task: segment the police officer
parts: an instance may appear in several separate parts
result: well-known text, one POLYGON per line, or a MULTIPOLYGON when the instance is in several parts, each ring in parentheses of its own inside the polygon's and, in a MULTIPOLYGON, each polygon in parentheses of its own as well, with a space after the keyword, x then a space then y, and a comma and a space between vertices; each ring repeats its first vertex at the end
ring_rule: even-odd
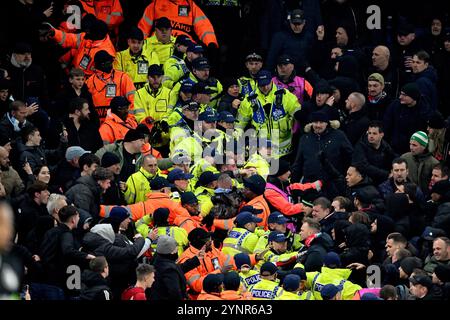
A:
POLYGON ((249 292, 253 285, 261 281, 260 275, 258 271, 253 270, 250 257, 247 253, 238 253, 233 257, 234 259, 235 265, 241 279, 241 288, 245 290, 240 290, 249 292))
POLYGON ((181 194, 189 190, 189 180, 194 177, 192 176, 194 175, 186 173, 181 170, 182 169, 177 168, 170 171, 167 177, 168 182, 172 184, 173 184, 171 196, 171 199, 175 201, 180 201, 181 194))
POLYGON ((271 140, 278 148, 277 152, 273 155, 276 158, 290 155, 291 149, 292 130, 294 118, 299 119, 301 107, 296 96, 291 93, 287 90, 278 88, 273 84, 270 71, 263 70, 258 73, 257 78, 258 87, 242 102, 238 112, 237 123, 236 127, 243 129, 250 123, 256 129, 258 137, 266 137, 271 140))
POLYGON ((198 180, 197 187, 194 192, 199 201, 200 205, 201 215, 204 217, 208 215, 213 206, 211 199, 211 197, 215 195, 214 191, 217 187, 217 182, 219 175, 214 173, 210 171, 204 171, 200 176, 198 180))
POLYGON ((152 122, 160 120, 170 114, 172 110, 169 106, 169 99, 170 89, 166 88, 161 85, 162 81, 163 71, 159 65, 153 64, 148 69, 148 83, 142 88, 137 91, 135 98, 135 102, 136 106, 134 111, 136 119, 139 123, 144 120, 152 122))
POLYGON ((277 281, 277 277, 278 269, 274 264, 270 262, 265 262, 261 267, 260 272, 260 276, 261 280, 252 287, 250 291, 254 300, 273 300, 281 295, 283 290, 279 285, 277 281))
POLYGON ((235 226, 228 234, 227 238, 223 242, 223 247, 222 251, 227 254, 233 256, 239 253, 244 253, 249 254, 253 253, 255 247, 259 239, 258 235, 254 233, 256 228, 256 224, 262 221, 262 219, 257 217, 250 212, 245 211, 239 213, 234 221, 235 226))
POLYGON ((248 75, 240 77, 238 80, 240 88, 240 93, 243 95, 248 95, 252 92, 256 90, 257 86, 257 82, 256 77, 263 65, 263 61, 262 56, 256 53, 252 53, 246 56, 245 62, 245 66, 248 71, 248 75))

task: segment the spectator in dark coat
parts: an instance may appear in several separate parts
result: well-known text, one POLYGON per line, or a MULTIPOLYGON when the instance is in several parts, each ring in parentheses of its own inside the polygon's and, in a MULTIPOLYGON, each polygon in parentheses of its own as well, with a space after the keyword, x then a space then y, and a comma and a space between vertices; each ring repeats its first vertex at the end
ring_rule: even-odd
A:
POLYGON ((113 175, 109 170, 99 167, 93 172, 92 176, 88 175, 80 177, 75 185, 72 186, 66 193, 67 198, 76 206, 90 213, 94 219, 98 219, 99 216, 101 195, 109 188, 113 175))
POLYGON ((351 156, 353 149, 350 143, 344 134, 340 131, 332 128, 328 128, 328 123, 329 119, 327 114, 322 112, 314 112, 311 117, 312 123, 312 131, 301 137, 298 149, 298 153, 292 169, 293 170, 292 181, 299 181, 303 176, 306 182, 313 182, 317 180, 328 181, 326 174, 323 171, 322 166, 319 160, 319 152, 322 152, 327 159, 332 163, 341 174, 343 175, 350 162, 351 156))
POLYGON ((27 189, 28 196, 19 204, 19 208, 17 209, 16 222, 16 228, 18 235, 18 244, 24 244, 27 236, 30 231, 35 227, 40 216, 48 216, 49 214, 46 208, 46 206, 50 194, 45 183, 37 181, 27 189))
MULTIPOLYGON (((66 272, 68 266, 73 264, 80 266, 83 270, 87 265, 87 261, 96 257, 79 250, 80 246, 76 242, 73 235, 73 230, 76 229, 80 218, 79 213, 74 206, 64 206, 58 213, 59 218, 61 223, 56 227, 51 229, 45 234, 44 239, 40 248, 40 255, 46 276, 45 283, 50 284, 60 288, 66 288, 66 282, 68 275, 66 272)), ((54 289, 58 292, 58 288, 54 289)))
POLYGON ((178 258, 178 245, 174 238, 163 235, 158 238, 156 253, 157 253, 153 263, 155 270, 155 281, 151 289, 151 300, 182 300, 187 298, 186 288, 187 286, 186 279, 180 266, 175 263, 178 258))
POLYGON ((436 213, 433 218, 431 226, 437 228, 444 230, 446 234, 450 234, 450 183, 447 181, 440 181, 435 183, 431 190, 431 198, 437 206, 436 213))
POLYGON ((299 10, 295 10, 290 14, 289 25, 288 29, 279 32, 273 35, 270 48, 267 57, 267 70, 275 71, 276 63, 279 56, 284 55, 289 55, 293 60, 297 74, 302 74, 301 69, 307 62, 307 58, 309 55, 309 49, 314 38, 312 34, 306 33, 304 29, 306 23, 303 11, 299 10))
POLYGON ((324 257, 326 256, 327 252, 331 250, 333 246, 333 241, 330 236, 326 233, 320 233, 320 224, 317 222, 309 218, 305 218, 302 226, 300 231, 300 235, 304 242, 305 246, 302 248, 300 262, 304 265, 305 272, 320 271, 324 263, 324 257))
POLYGON ((32 171, 46 164, 49 168, 52 172, 56 167, 56 163, 64 156, 67 145, 67 135, 61 135, 59 148, 55 149, 45 149, 42 142, 42 138, 39 129, 35 127, 27 127, 22 130, 22 138, 23 144, 20 144, 18 149, 20 152, 20 163, 24 164, 28 163, 32 171))
POLYGON ((340 257, 343 264, 345 266, 355 262, 360 263, 367 265, 369 264, 368 256, 368 252, 370 247, 370 231, 366 225, 360 223, 356 223, 351 225, 344 229, 345 238, 345 242, 346 246, 343 253, 341 253, 340 257))
POLYGON ((423 51, 419 51, 413 56, 412 65, 413 78, 415 82, 419 88, 421 95, 426 98, 429 103, 431 108, 435 111, 438 106, 438 94, 436 86, 437 86, 437 72, 435 68, 430 65, 431 61, 431 58, 427 52, 423 51))
POLYGON ((90 270, 84 270, 81 276, 81 281, 82 283, 80 299, 90 301, 94 301, 112 300, 112 293, 109 287, 106 279, 109 275, 109 266, 107 260, 102 255, 91 260, 89 264, 90 270))
POLYGON ((444 36, 444 50, 437 55, 436 59, 435 66, 438 72, 438 83, 439 105, 439 109, 442 114, 446 116, 450 115, 449 111, 447 107, 450 103, 450 96, 446 89, 450 87, 450 31, 444 36))
POLYGON ((381 74, 377 73, 373 73, 368 77, 367 84, 367 93, 368 91, 367 100, 367 110, 368 116, 370 120, 374 120, 383 121, 384 115, 388 106, 390 105, 392 99, 385 91, 385 82, 384 78, 381 74))
POLYGON ((392 162, 397 156, 388 143, 383 139, 384 133, 382 123, 377 121, 369 123, 367 134, 363 136, 355 146, 352 161, 352 163, 361 168, 361 169, 368 177, 372 179, 375 185, 378 185, 384 181, 389 177, 392 162))
POLYGON ((366 72, 366 76, 376 73, 380 74, 383 77, 386 94, 391 97, 397 97, 399 93, 399 87, 400 73, 398 68, 394 64, 391 58, 391 53, 388 47, 384 46, 378 46, 373 49, 372 54, 372 63, 366 72))
POLYGON ((116 246, 115 243, 116 236, 113 229, 112 225, 108 223, 103 223, 95 226, 83 237, 83 250, 97 256, 104 256, 109 262, 110 267, 111 287, 116 298, 120 298, 120 293, 128 287, 131 283, 123 282, 123 278, 129 280, 129 275, 132 274, 136 267, 136 260, 142 256, 150 247, 152 241, 148 238, 137 238, 134 243, 132 243, 126 246, 116 246))
POLYGON ((237 111, 239 107, 240 103, 243 98, 239 91, 240 89, 237 79, 233 78, 228 78, 223 81, 224 94, 220 99, 218 103, 217 112, 225 111, 230 112, 233 116, 237 117, 237 111))
POLYGON ((60 189, 65 193, 77 180, 81 176, 82 167, 86 164, 89 168, 95 160, 97 161, 95 165, 100 165, 100 160, 96 156, 86 151, 82 148, 78 146, 73 146, 68 148, 67 149, 65 155, 65 161, 63 160, 59 163, 55 170, 54 177, 52 184, 59 189, 60 189), (87 155, 83 157, 84 154, 89 154, 87 155))
POLYGON ((122 192, 120 186, 120 176, 119 176, 121 168, 120 164, 120 160, 118 156, 111 152, 105 152, 102 157, 101 162, 101 166, 106 169, 113 173, 114 178, 111 182, 111 186, 106 190, 102 198, 103 200, 102 204, 109 205, 125 205, 127 204, 125 200, 122 192))
POLYGON ((384 117, 384 126, 386 138, 396 153, 404 153, 409 151, 409 140, 412 134, 417 131, 425 131, 429 117, 431 116, 430 107, 427 101, 421 97, 419 87, 414 83, 410 83, 402 87, 399 99, 394 100, 388 108, 384 117))
POLYGON ((80 146, 84 149, 93 153, 94 153, 103 146, 103 142, 99 132, 99 128, 91 119, 91 113, 87 99, 81 98, 75 98, 70 101, 69 114, 63 119, 62 124, 66 128, 68 135, 68 146, 80 146))
POLYGON ((360 139, 367 131, 370 119, 367 116, 367 112, 365 104, 365 98, 363 94, 356 92, 352 92, 348 97, 346 101, 346 108, 349 113, 343 124, 342 129, 344 131, 352 145, 355 145, 360 139))
POLYGON ((386 198, 386 214, 394 220, 395 224, 394 231, 400 233, 408 238, 411 236, 411 226, 409 214, 409 203, 407 195, 402 193, 396 193, 391 195, 386 198))

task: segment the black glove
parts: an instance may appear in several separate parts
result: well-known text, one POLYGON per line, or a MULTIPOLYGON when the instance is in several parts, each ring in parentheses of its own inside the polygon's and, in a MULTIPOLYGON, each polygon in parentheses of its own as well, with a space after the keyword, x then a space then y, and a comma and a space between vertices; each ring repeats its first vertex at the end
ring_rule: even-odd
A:
POLYGON ((209 214, 204 217, 203 218, 202 222, 208 229, 212 227, 214 220, 214 216, 213 214, 209 214))
POLYGON ((161 129, 164 133, 168 133, 170 128, 169 129, 169 124, 165 121, 161 121, 160 123, 161 129))

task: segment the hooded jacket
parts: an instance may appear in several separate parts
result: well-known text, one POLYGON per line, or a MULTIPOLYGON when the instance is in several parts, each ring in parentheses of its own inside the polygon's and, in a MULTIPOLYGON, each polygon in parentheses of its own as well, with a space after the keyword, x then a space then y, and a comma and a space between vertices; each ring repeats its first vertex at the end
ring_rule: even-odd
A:
POLYGON ((370 233, 369 228, 365 225, 358 223, 351 225, 344 230, 345 236, 346 248, 340 256, 342 265, 346 266, 354 262, 358 262, 367 265, 369 264, 368 257, 368 253, 370 246, 370 233))
POLYGON ((112 293, 107 284, 107 280, 101 276, 101 274, 94 272, 90 270, 84 270, 81 277, 82 284, 81 291, 80 300, 86 300, 90 301, 95 300, 112 300, 112 293))
POLYGON ((100 208, 100 201, 102 190, 100 186, 94 179, 92 176, 81 176, 76 182, 66 193, 67 198, 73 202, 77 207, 87 211, 94 217, 98 217, 100 208))
POLYGON ((349 55, 345 56, 338 57, 339 65, 336 78, 330 80, 329 84, 339 89, 342 97, 347 97, 353 92, 361 92, 360 86, 358 82, 360 77, 359 74, 359 69, 358 62, 355 57, 349 55))
POLYGON ((167 255, 157 254, 153 262, 153 266, 155 267, 155 281, 151 289, 150 300, 182 300, 187 298, 186 287, 187 289, 187 284, 185 276, 180 266, 172 259, 167 255))

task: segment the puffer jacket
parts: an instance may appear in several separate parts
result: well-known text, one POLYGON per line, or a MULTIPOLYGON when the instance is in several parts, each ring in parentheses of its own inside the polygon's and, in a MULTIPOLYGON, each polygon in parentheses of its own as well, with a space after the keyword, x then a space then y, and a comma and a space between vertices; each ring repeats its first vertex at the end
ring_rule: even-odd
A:
POLYGON ((101 194, 102 190, 99 184, 90 176, 83 176, 78 179, 75 185, 72 186, 65 194, 68 199, 73 202, 74 205, 90 213, 94 218, 99 216, 100 206, 100 202, 101 194))

